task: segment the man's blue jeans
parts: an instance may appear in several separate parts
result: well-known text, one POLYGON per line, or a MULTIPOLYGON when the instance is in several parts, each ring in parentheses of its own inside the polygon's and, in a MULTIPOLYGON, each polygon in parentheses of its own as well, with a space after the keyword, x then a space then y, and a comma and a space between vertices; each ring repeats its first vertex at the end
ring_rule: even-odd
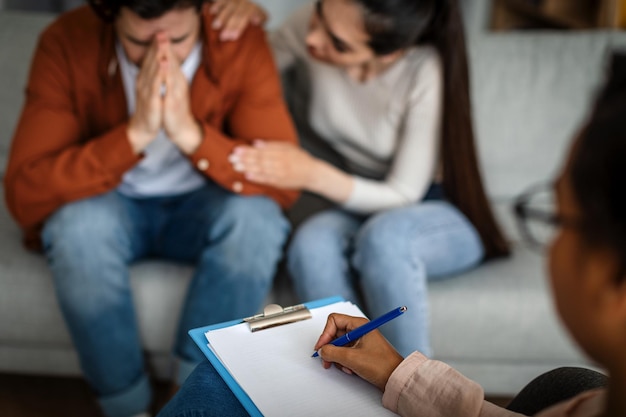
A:
POLYGON ((414 205, 385 211, 368 217, 360 216, 337 209, 322 212, 310 218, 296 230, 288 252, 288 268, 298 295, 303 302, 338 295, 355 302, 373 319, 397 307, 405 305, 409 308, 403 316, 384 325, 379 329, 404 357, 417 350, 428 356, 432 354, 429 333, 429 316, 427 282, 456 274, 477 265, 483 257, 484 251, 480 237, 473 226, 458 209, 444 200, 428 200, 414 205))
POLYGON ((58 299, 78 354, 85 377, 97 394, 105 415, 113 417, 125 417, 147 410, 151 400, 151 392, 145 370, 129 279, 129 264, 143 258, 154 257, 195 264, 196 268, 183 308, 175 341, 174 353, 190 370, 205 357, 186 333, 192 328, 252 315, 258 312, 269 291, 289 230, 289 225, 278 205, 267 197, 246 197, 232 194, 211 182, 204 187, 188 194, 166 197, 136 199, 127 197, 115 191, 67 204, 52 215, 46 223, 43 232, 44 247, 52 273, 58 299))

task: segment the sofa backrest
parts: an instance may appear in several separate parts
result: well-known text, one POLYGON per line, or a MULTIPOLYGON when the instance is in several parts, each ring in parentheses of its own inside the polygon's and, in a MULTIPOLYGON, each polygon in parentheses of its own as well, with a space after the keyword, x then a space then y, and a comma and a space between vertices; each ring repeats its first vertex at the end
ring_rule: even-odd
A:
POLYGON ((39 34, 48 23, 53 19, 53 15, 21 12, 0 12, 0 178, 3 178, 7 155, 14 129, 23 104, 25 86, 33 50, 39 34))
MULTIPOLYGON (((473 113, 480 160, 488 192, 509 235, 516 236, 510 212, 510 203, 513 197, 534 182, 550 180, 559 168, 573 136, 587 114, 593 95, 603 78, 605 61, 609 51, 621 45, 626 45, 626 34, 606 31, 572 32, 519 32, 491 33, 486 28, 490 0, 464 0, 462 4, 468 25, 468 38, 471 64, 473 113)), ((23 93, 32 52, 40 31, 55 17, 51 14, 40 14, 0 11, 0 156, 0 177, 4 170, 7 152, 23 101, 23 93)), ((259 0, 272 16, 268 26, 274 27, 293 10, 308 0, 259 0)))
POLYGON ((256 0, 256 2, 262 6, 268 13, 269 19, 266 26, 270 30, 275 28, 289 16, 293 12, 303 5, 310 2, 312 0, 256 0))
POLYGON ((513 33, 502 35, 496 34, 473 37, 470 43, 470 52, 472 65, 473 109, 477 139, 490 193, 495 198, 505 198, 516 194, 531 182, 549 180, 560 166, 564 152, 569 146, 571 139, 586 117, 597 89, 603 81, 608 54, 616 41, 626 42, 626 37, 606 32, 589 32, 580 34, 513 33))
POLYGON ((481 32, 470 36, 470 46, 473 113, 475 124, 476 138, 487 190, 508 235, 516 241, 518 236, 511 210, 511 202, 516 195, 535 183, 552 180, 560 169, 573 138, 587 117, 597 90, 604 80, 606 64, 611 51, 626 43, 626 34, 606 31, 583 32, 521 32, 495 33, 481 32))

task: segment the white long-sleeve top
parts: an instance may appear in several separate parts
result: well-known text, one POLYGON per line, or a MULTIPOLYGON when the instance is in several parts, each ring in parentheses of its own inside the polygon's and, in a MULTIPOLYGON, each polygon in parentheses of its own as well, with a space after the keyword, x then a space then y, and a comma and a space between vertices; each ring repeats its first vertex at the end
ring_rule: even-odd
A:
MULTIPOLYGON (((413 47, 384 72, 375 78, 362 83, 354 80, 341 68, 320 62, 309 56, 305 41, 313 6, 308 4, 298 10, 269 36, 278 66, 282 71, 293 65, 304 67, 308 75, 306 90, 307 102, 303 109, 304 115, 293 115, 298 123, 308 123, 306 130, 312 131, 342 156, 346 171, 353 176, 354 184, 352 192, 344 207, 352 211, 368 214, 417 202, 424 196, 437 170, 442 113, 443 79, 441 62, 437 51, 431 47, 413 47)), ((289 94, 301 94, 298 90, 289 94)))

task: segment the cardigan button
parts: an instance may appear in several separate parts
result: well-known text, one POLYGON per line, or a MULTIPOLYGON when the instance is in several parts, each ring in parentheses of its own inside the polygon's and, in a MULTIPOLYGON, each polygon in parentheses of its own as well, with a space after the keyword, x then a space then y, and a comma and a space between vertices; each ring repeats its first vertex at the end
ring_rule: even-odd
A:
POLYGON ((243 190, 243 185, 241 182, 237 181, 235 183, 234 181, 232 188, 234 192, 239 193, 243 190))
POLYGON ((202 171, 206 171, 209 168, 210 164, 208 160, 206 159, 199 159, 197 163, 197 168, 202 171))

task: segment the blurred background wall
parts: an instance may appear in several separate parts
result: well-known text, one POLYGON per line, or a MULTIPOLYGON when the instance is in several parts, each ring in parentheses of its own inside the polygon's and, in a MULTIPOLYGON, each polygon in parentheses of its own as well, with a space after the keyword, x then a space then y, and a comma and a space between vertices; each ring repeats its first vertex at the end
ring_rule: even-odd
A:
POLYGON ((67 10, 77 6, 83 4, 84 0, 0 0, 0 9, 15 10, 33 11, 56 12, 67 10))

